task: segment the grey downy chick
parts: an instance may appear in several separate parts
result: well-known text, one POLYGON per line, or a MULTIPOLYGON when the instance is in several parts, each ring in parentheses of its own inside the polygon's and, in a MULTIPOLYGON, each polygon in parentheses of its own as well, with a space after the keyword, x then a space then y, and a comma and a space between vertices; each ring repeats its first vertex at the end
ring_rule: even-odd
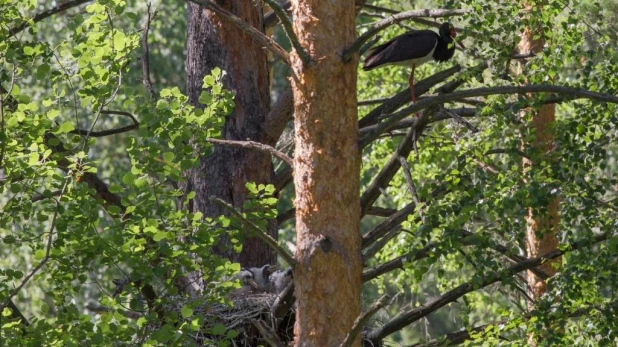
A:
POLYGON ((291 281, 293 277, 293 273, 291 268, 285 270, 279 270, 271 274, 269 279, 270 281, 269 292, 271 293, 280 294, 287 286, 291 281))
POLYGON ((234 279, 238 279, 242 287, 233 290, 230 294, 237 295, 246 295, 257 291, 258 285, 255 280, 252 272, 248 269, 242 268, 240 272, 234 276, 234 279))
POLYGON ((254 279, 257 286, 255 291, 262 293, 269 292, 270 284, 270 278, 274 271, 278 269, 278 265, 271 265, 267 264, 259 268, 255 267, 248 270, 252 273, 254 279))

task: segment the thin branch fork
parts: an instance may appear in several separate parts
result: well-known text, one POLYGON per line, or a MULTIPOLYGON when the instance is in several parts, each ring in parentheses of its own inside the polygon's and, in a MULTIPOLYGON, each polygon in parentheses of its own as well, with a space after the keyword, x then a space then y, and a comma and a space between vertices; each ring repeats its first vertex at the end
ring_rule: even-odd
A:
POLYGON ((518 273, 538 266, 569 252, 605 241, 611 238, 616 237, 615 233, 608 232, 597 236, 590 240, 575 242, 550 252, 540 257, 527 259, 512 266, 499 273, 481 277, 461 285, 433 300, 419 307, 403 311, 381 327, 376 329, 369 333, 368 338, 375 343, 382 340, 382 339, 429 314, 469 293, 492 284, 509 278, 518 273))
POLYGON ((274 239, 259 227, 245 217, 237 210, 222 199, 215 197, 211 197, 210 201, 216 204, 229 212, 233 217, 238 219, 243 226, 251 233, 266 243, 293 269, 296 263, 292 256, 287 253, 284 249, 280 247, 274 239))
POLYGON ((225 140, 209 138, 207 141, 214 144, 219 144, 228 146, 246 148, 255 149, 264 152, 268 153, 284 161, 291 167, 293 167, 293 162, 292 158, 272 147, 258 142, 252 141, 243 141, 225 140))
POLYGON ((470 12, 470 10, 458 9, 423 9, 421 10, 413 10, 399 13, 378 22, 362 35, 348 48, 343 52, 342 57, 344 61, 348 61, 363 45, 379 32, 392 25, 408 19, 420 17, 429 17, 434 18, 461 15, 470 12))
POLYGON ((277 56, 289 66, 291 62, 288 52, 283 49, 282 47, 269 37, 233 14, 222 8, 214 2, 207 0, 184 0, 190 2, 205 8, 215 13, 225 20, 231 23, 250 36, 269 50, 275 55, 277 56))

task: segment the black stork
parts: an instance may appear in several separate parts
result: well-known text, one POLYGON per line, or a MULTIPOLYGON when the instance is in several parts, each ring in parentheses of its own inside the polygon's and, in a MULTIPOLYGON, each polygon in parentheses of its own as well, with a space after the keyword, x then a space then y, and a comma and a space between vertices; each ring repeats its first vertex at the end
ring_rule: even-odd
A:
MULTIPOLYGON (((363 70, 368 71, 384 65, 393 65, 412 66, 412 71, 409 78, 409 84, 412 101, 416 103, 416 98, 414 90, 414 74, 415 68, 432 59, 439 62, 444 62, 450 59, 454 55, 455 49, 455 40, 456 32, 454 28, 450 23, 446 22, 441 25, 439 29, 439 35, 431 30, 419 30, 411 31, 396 37, 389 41, 373 48, 364 61, 363 70)), ((463 50, 464 48, 463 44, 459 43, 463 50)))

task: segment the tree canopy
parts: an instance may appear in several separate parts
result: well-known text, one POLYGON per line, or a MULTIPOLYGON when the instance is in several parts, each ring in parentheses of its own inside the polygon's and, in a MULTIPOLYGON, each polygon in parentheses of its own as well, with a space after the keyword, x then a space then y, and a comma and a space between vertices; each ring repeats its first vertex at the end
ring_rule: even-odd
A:
MULTIPOLYGON (((72 0, 61 3, 0 0, 0 337, 5 345, 238 345, 247 331, 217 319, 224 308, 240 305, 228 294, 240 285, 233 277, 242 265, 226 255, 247 251, 248 238, 257 237, 278 254, 281 267, 295 265, 304 250, 289 251, 287 244, 296 244, 299 225, 327 206, 327 218, 348 218, 350 192, 360 186, 354 242, 359 242, 363 271, 358 303, 366 313, 357 332, 367 344, 430 346, 460 344, 479 346, 528 346, 532 335, 536 345, 615 346, 617 339, 618 238, 616 232, 618 212, 618 131, 618 26, 618 7, 613 0, 495 1, 491 0, 355 1, 356 34, 345 47, 334 47, 315 39, 331 30, 293 11, 288 1, 254 1, 264 27, 256 29, 226 9, 226 1, 186 1, 72 0), (281 113, 250 130, 277 127, 271 143, 226 138, 234 110, 240 108, 239 91, 228 88, 229 79, 251 71, 232 72, 217 66, 200 78, 197 102, 186 87, 187 8, 188 3, 221 19, 222 28, 238 28, 268 59, 270 104, 259 112, 281 113), (409 67, 389 66, 366 72, 356 65, 369 48, 414 28, 436 30, 445 21, 452 22, 466 47, 445 63, 427 63, 415 69, 415 104, 408 88, 409 67), (228 177, 245 187, 243 201, 224 201, 187 186, 188 172, 208 181, 202 162, 229 145, 251 155, 270 155, 272 168, 257 167, 273 184, 228 177), (328 143, 329 149, 356 148, 362 162, 357 174, 331 183, 340 189, 317 190, 315 201, 299 200, 291 180, 305 149, 316 143, 328 143), (299 113, 316 111, 299 99, 313 88, 333 102, 322 118, 342 116, 346 106, 357 104, 358 131, 345 138, 328 137, 337 122, 311 133, 299 113), (532 215, 546 219, 551 201, 558 201, 557 247, 537 257, 526 253, 526 229, 532 215), (555 120, 545 128, 554 139, 541 149, 534 114, 547 104, 555 105, 555 120), (516 49, 526 29, 544 43, 538 52, 521 52, 516 49), (527 270, 547 282, 546 292, 535 298, 525 276, 527 270), (216 205, 222 213, 212 217, 192 208, 195 198, 216 205), (326 81, 345 75, 345 84, 356 80, 356 97, 326 81), (330 58, 341 70, 315 70, 330 58), (551 263, 557 274, 547 274, 539 266, 551 263)), ((268 328, 256 323, 259 344, 277 346, 268 328)), ((319 268, 335 277, 347 276, 343 263, 319 268)), ((328 163, 331 174, 356 167, 350 162, 328 163)), ((339 245, 330 239, 319 244, 326 253, 339 245)), ((221 57, 233 65, 232 53, 221 53, 221 57)), ((304 160, 305 170, 319 166, 304 160)))

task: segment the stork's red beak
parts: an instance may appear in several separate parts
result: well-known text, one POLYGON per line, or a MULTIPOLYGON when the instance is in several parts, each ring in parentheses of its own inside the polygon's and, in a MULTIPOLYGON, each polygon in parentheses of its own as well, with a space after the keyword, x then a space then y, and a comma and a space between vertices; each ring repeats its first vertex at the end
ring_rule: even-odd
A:
POLYGON ((457 33, 454 27, 452 27, 450 33, 450 35, 456 43, 460 46, 462 50, 464 50, 466 49, 464 45, 462 43, 455 40, 454 39, 457 35, 457 33))

